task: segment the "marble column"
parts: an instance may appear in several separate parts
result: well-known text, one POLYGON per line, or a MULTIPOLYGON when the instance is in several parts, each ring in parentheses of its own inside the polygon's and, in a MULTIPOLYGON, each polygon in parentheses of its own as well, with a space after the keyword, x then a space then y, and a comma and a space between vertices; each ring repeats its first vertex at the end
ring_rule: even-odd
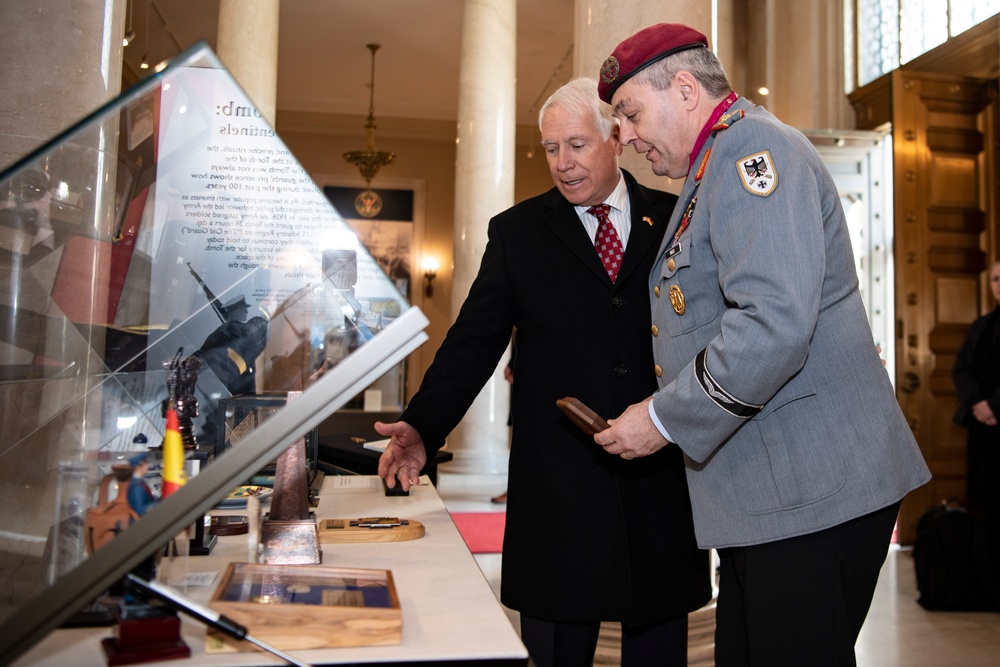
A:
MULTIPOLYGON (((677 0, 669 2, 654 3, 635 0, 620 2, 613 0, 577 0, 574 33, 575 41, 574 76, 598 77, 601 66, 620 41, 640 30, 656 23, 681 23, 689 25, 707 35, 714 51, 723 60, 732 53, 731 20, 733 0, 677 0)), ((637 155, 633 149, 626 147, 620 160, 620 165, 631 172, 639 182, 650 187, 679 192, 682 181, 654 175, 644 157, 637 155)))
MULTIPOLYGON (((457 136, 455 221, 454 228, 454 266, 451 310, 456 316, 477 273, 487 240, 488 219, 514 204, 516 0, 466 0, 464 7, 457 136)), ((503 378, 504 358, 462 421, 449 437, 449 448, 456 458, 444 468, 449 472, 493 474, 507 472, 509 385, 503 378)))
POLYGON ((126 0, 3 0, 0 4, 0 160, 0 168, 6 167, 120 92, 126 0))
MULTIPOLYGON (((1 0, 0 13, 0 169, 7 168, 117 95, 120 90, 126 0, 1 0)), ((63 346, 79 343, 80 336, 71 331, 57 337, 39 335, 34 349, 0 343, 0 365, 33 364, 37 355, 52 359, 82 359, 75 370, 80 379, 68 375, 61 382, 13 382, 0 393, 0 410, 8 447, 0 474, 0 507, 9 508, 0 550, 6 554, 0 573, 0 589, 12 593, 15 607, 34 594, 45 581, 47 530, 52 525, 59 465, 78 458, 80 452, 72 425, 81 423, 93 403, 102 400, 96 391, 80 402, 94 368, 104 370, 95 357, 63 356, 63 346), (43 448, 29 446, 38 442, 30 436, 40 427, 65 436, 43 448)), ((80 223, 83 232, 104 233, 114 192, 91 187, 100 182, 114 181, 117 116, 103 128, 77 136, 58 162, 46 165, 49 178, 82 195, 83 213, 80 223)), ((6 306, 16 306, 27 322, 36 313, 47 314, 58 262, 35 262, 28 271, 26 257, 34 246, 34 231, 6 227, 1 273, 5 289, 0 301, 6 306)), ((25 331, 22 318, 10 318, 4 325, 25 331)))
POLYGON ((844 91, 845 53, 844 0, 834 0, 822 3, 804 3, 791 0, 752 0, 748 2, 744 24, 746 47, 745 65, 747 73, 744 82, 733 81, 740 92, 766 108, 784 122, 801 129, 826 128, 852 129, 854 125, 854 111, 844 91), (762 85, 770 90, 766 97, 758 92, 762 85))
POLYGON ((216 52, 220 59, 272 127, 275 123, 276 107, 279 12, 279 0, 219 0, 219 20, 216 52))
MULTIPOLYGON (((115 97, 120 92, 126 0, 5 0, 0 3, 0 165, 0 169, 11 165, 115 97)), ((56 185, 79 199, 81 209, 80 228, 100 238, 108 233, 114 205, 114 189, 95 187, 100 183, 115 183, 118 117, 112 113, 99 125, 77 134, 59 157, 43 166, 49 189, 34 207, 42 208, 56 185)), ((16 297, 7 294, 2 301, 17 300, 18 308, 46 313, 59 261, 41 264, 32 269, 30 279, 22 280, 27 256, 43 239, 45 215, 35 231, 32 224, 4 229, 4 247, 13 252, 3 258, 9 265, 4 279, 17 286, 16 297)), ((31 364, 37 355, 53 359, 67 358, 66 348, 79 338, 61 335, 60 340, 39 338, 34 350, 0 343, 0 364, 31 364)), ((94 284, 88 294, 94 308, 87 321, 103 321, 107 311, 100 312, 103 285, 94 284)), ((107 260, 98 244, 91 246, 92 257, 79 256, 79 266, 105 266, 107 260)), ((77 371, 86 373, 94 360, 90 357, 86 363, 78 361, 77 371)), ((101 341, 93 340, 94 349, 104 349, 101 341)), ((14 328, 18 323, 11 319, 3 325, 14 328)))

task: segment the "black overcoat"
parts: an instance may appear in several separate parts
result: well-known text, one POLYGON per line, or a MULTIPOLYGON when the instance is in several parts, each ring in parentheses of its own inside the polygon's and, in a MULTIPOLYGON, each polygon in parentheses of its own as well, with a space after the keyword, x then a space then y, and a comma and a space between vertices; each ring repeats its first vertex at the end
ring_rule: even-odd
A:
POLYGON ((967 492, 969 508, 977 513, 986 513, 1000 520, 1000 487, 996 481, 1000 468, 1000 427, 983 425, 972 414, 972 406, 983 400, 987 401, 995 415, 1000 415, 1000 307, 996 307, 991 312, 976 319, 971 326, 954 362, 953 375, 959 406, 954 418, 956 422, 968 428, 967 445, 967 492))
POLYGON ((607 419, 656 391, 651 344, 648 275, 677 197, 640 186, 626 171, 633 225, 617 283, 611 283, 574 208, 554 189, 512 207, 490 220, 488 241, 477 278, 423 381, 401 418, 421 432, 431 459, 493 373, 516 327, 517 346, 506 525, 502 556, 501 601, 509 607, 536 618, 561 622, 620 621, 635 625, 659 622, 697 609, 710 599, 708 554, 696 548, 682 455, 671 445, 652 456, 628 461, 608 454, 562 415, 555 401, 568 395, 577 397, 607 419))

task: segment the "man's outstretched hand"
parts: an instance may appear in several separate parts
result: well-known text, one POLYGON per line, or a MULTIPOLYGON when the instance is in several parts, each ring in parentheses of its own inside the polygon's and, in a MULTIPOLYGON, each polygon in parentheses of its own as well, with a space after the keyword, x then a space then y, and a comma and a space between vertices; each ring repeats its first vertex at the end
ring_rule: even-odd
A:
POLYGON ((426 463, 427 457, 422 437, 414 427, 402 420, 391 423, 375 422, 374 427, 379 434, 389 437, 390 441, 379 460, 378 475, 385 480, 386 486, 391 489, 396 487, 397 478, 404 491, 409 491, 411 486, 418 484, 420 472, 426 463))

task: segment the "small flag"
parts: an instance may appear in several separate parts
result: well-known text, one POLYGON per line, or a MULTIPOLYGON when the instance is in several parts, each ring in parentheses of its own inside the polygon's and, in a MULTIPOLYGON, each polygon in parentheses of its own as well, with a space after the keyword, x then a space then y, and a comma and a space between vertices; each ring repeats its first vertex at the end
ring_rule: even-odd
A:
POLYGON ((163 484, 161 498, 166 498, 186 483, 186 476, 184 470, 184 449, 179 427, 179 422, 176 409, 168 406, 167 413, 167 424, 162 446, 163 468, 163 484))

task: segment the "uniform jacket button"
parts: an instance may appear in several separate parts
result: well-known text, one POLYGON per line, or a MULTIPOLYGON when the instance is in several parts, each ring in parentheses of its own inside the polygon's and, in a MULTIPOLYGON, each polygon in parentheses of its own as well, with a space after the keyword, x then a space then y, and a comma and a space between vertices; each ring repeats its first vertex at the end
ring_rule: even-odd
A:
POLYGON ((623 304, 623 300, 620 296, 616 295, 611 298, 611 304, 615 307, 620 308, 623 304))
POLYGON ((654 337, 658 336, 658 328, 655 324, 651 326, 651 332, 654 337))
POLYGON ((654 370, 655 374, 658 378, 662 376, 662 369, 659 365, 655 365, 654 370))
POLYGON ((660 294, 660 290, 659 286, 655 286, 654 289, 654 293, 657 298, 659 298, 660 294))
POLYGON ((615 369, 615 374, 620 377, 626 375, 627 371, 627 369, 622 365, 618 365, 615 369))

